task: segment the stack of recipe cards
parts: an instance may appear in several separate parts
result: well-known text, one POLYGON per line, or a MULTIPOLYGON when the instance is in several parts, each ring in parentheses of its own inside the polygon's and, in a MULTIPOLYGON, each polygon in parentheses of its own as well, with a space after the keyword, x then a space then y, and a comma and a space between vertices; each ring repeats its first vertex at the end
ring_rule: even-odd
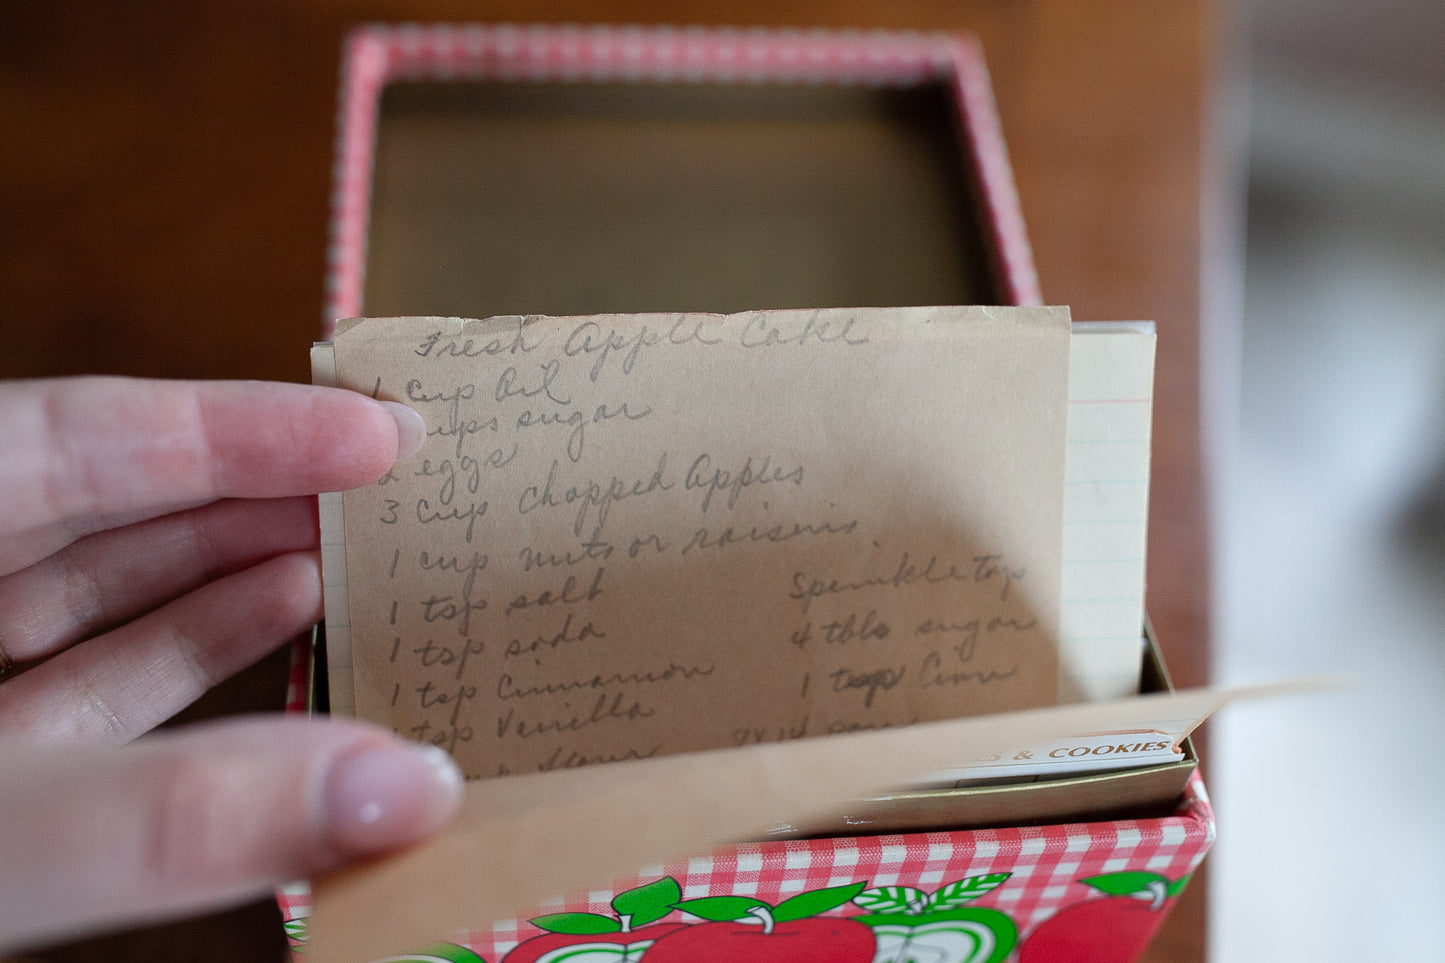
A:
MULTIPOLYGON (((426 447, 368 487, 322 498, 330 711, 370 719, 449 750, 471 779, 552 770, 1131 695, 1139 690, 1154 333, 1150 323, 1071 324, 1067 308, 916 307, 577 317, 390 318, 341 321, 334 340, 313 349, 314 379, 413 406, 428 422, 426 447)), ((1196 716, 1093 729, 1044 743, 1008 745, 929 777, 932 785, 1175 762, 1196 716)))

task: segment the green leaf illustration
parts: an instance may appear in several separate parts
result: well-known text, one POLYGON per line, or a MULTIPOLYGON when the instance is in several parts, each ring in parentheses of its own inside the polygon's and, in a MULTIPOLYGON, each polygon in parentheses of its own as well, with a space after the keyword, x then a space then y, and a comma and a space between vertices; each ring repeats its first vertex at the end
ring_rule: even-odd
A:
POLYGON ((388 957, 372 961, 372 963, 487 963, 484 959, 468 948, 452 943, 436 943, 418 952, 388 957))
POLYGON ((682 894, 679 884, 672 877, 664 877, 656 881, 619 894, 611 904, 619 916, 628 917, 632 928, 645 925, 660 919, 672 910, 673 904, 680 900, 682 894))
POLYGON ((845 904, 860 894, 867 885, 867 880, 853 884, 802 893, 779 903, 773 912, 773 917, 776 922, 790 921, 815 916, 845 904))
POLYGON ((1183 892, 1190 880, 1192 874, 1187 874, 1168 884, 1166 888, 1166 894, 1171 897, 1176 896, 1183 892))
POLYGON ((560 913, 535 918, 530 921, 533 925, 550 932, 574 935, 598 934, 620 932, 622 927, 619 921, 599 914, 589 913, 560 913))
POLYGON ((1140 871, 1128 871, 1100 875, 1083 879, 1079 881, 1107 895, 1130 895, 1147 890, 1151 885, 1158 884, 1168 885, 1168 879, 1160 874, 1140 871))
POLYGON ((726 922, 740 919, 756 908, 767 908, 768 904, 764 901, 753 898, 733 896, 718 896, 682 901, 674 904, 674 908, 709 921, 726 922))
POLYGON ((300 941, 306 941, 307 935, 309 918, 305 917, 301 917, 285 921, 283 927, 286 934, 290 939, 300 941))
POLYGON ((890 886, 864 890, 852 900, 855 904, 874 914, 917 915, 929 906, 929 895, 922 890, 905 886, 890 886))
POLYGON ((958 907, 991 891, 1008 879, 1011 873, 996 873, 970 877, 947 884, 936 891, 930 899, 928 909, 932 911, 944 911, 958 907))

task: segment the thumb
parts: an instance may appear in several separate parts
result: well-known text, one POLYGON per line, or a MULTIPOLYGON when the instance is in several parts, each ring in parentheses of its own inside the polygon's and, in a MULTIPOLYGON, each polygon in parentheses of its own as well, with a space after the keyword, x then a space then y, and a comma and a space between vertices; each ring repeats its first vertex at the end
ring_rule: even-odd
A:
POLYGON ((0 743, 0 906, 0 956, 7 950, 134 923, 200 912, 258 896, 280 883, 323 873, 350 862, 416 843, 436 832, 450 819, 461 799, 461 774, 442 750, 401 741, 383 731, 354 721, 254 718, 156 734, 121 748, 40 747, 0 743))

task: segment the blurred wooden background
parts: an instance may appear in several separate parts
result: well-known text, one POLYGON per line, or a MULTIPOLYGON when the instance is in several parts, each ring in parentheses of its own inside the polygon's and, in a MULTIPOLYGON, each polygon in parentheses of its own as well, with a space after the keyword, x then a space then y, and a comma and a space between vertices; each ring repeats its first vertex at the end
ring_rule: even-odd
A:
MULTIPOLYGON (((268 0, 117 3, 7 0, 0 14, 0 377, 104 373, 172 377, 307 380, 307 348, 321 320, 340 44, 349 26, 366 21, 430 20, 677 23, 967 30, 979 35, 988 59, 1046 300, 1071 306, 1077 319, 1155 319, 1159 326, 1148 606, 1177 683, 1202 684, 1208 670, 1208 541, 1200 443, 1201 219, 1209 182, 1205 134, 1224 24, 1206 0, 901 0, 897 2, 744 0, 700 6, 666 0, 504 2, 500 0, 268 0)), ((285 955, 276 908, 262 903, 198 921, 76 944, 35 954, 44 960, 276 961, 285 955)), ((215 692, 187 717, 281 706, 285 659, 277 656, 215 692)), ((1203 960, 1205 885, 1200 877, 1176 907, 1149 960, 1203 960)))

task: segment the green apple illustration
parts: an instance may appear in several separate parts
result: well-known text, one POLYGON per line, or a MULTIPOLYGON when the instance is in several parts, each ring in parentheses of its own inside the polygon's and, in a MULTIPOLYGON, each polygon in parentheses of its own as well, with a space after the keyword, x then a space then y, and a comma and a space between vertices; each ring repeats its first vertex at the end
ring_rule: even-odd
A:
POLYGON ((881 887, 862 891, 852 901, 869 912, 855 919, 873 929, 877 944, 873 963, 998 963, 1008 956, 1017 942, 1017 928, 1009 917, 996 909, 964 905, 996 888, 1010 876, 1009 872, 969 877, 944 885, 931 894, 910 886, 881 887))

